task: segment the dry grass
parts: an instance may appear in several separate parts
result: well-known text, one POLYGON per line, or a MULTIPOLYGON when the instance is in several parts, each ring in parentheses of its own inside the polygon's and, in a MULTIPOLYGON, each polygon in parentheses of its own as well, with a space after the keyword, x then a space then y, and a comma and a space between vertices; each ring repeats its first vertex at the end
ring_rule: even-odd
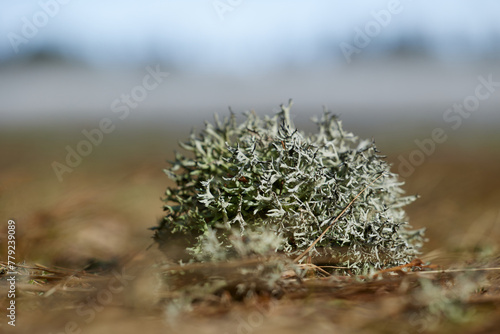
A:
MULTIPOLYGON (((238 298, 230 291, 219 289, 210 294, 199 294, 189 300, 180 292, 184 287, 193 292, 196 280, 184 278, 175 290, 165 285, 165 275, 178 268, 166 267, 166 260, 154 247, 147 249, 151 243, 149 227, 162 215, 160 197, 168 182, 161 169, 175 145, 169 135, 152 130, 112 134, 59 184, 49 164, 64 157, 64 145, 73 145, 82 138, 56 133, 2 133, 0 140, 9 142, 9 148, 2 153, 0 195, 2 214, 0 257, 6 259, 5 233, 8 218, 16 221, 16 257, 20 262, 16 296, 17 316, 16 328, 9 327, 3 312, 0 331, 23 333, 77 333, 126 333, 147 332, 250 333, 254 332, 297 333, 317 330, 344 333, 493 333, 500 324, 500 258, 497 245, 500 238, 500 180, 497 176, 500 160, 496 155, 498 144, 473 150, 461 149, 450 142, 432 156, 408 179, 406 188, 409 193, 419 193, 422 197, 407 210, 413 226, 428 226, 428 241, 419 263, 359 277, 332 275, 332 268, 302 264, 302 276, 289 269, 283 271, 279 293, 264 290, 244 298, 238 298)), ((247 263, 229 263, 219 266, 217 275, 233 277, 240 266, 258 264, 265 259, 252 259, 247 263)), ((0 298, 2 311, 8 303, 6 275, 3 271, 0 278, 0 298)), ((181 269, 197 273, 207 268, 195 266, 181 269)), ((394 161, 398 155, 386 151, 394 161)))

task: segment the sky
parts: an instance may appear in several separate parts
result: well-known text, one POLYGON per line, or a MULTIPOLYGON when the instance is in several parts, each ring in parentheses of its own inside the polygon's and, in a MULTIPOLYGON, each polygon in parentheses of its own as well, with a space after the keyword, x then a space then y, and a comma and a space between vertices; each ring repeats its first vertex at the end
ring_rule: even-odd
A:
MULTIPOLYGON (((0 125, 17 120, 37 122, 41 118, 94 116, 109 113, 112 102, 138 84, 147 73, 147 66, 160 66, 172 75, 137 108, 153 114, 180 112, 183 116, 227 110, 229 105, 237 109, 261 108, 267 110, 293 98, 299 110, 321 110, 323 105, 349 111, 347 117, 360 118, 369 114, 384 112, 412 117, 442 113, 449 105, 467 97, 477 84, 479 76, 499 76, 500 42, 500 1, 431 0, 349 1, 319 0, 176 0, 60 0, 16 1, 0 0, 0 125), (48 63, 27 65, 19 60, 41 52, 55 54, 73 62, 69 65, 48 63)), ((492 108, 498 104, 498 93, 486 102, 492 108)))
MULTIPOLYGON (((357 28, 363 30, 368 23, 374 20, 374 13, 388 10, 391 1, 271 0, 194 0, 188 1, 148 0, 138 1, 116 0, 60 0, 14 1, 0 0, 0 59, 7 59, 23 53, 43 48, 48 48, 96 65, 144 63, 156 58, 168 62, 195 69, 246 73, 262 67, 270 67, 285 63, 292 64, 308 63, 324 59, 343 61, 339 44, 344 42, 352 45, 357 28), (26 22, 33 23, 38 31, 24 43, 14 46, 14 35, 21 36, 26 22)), ((402 0, 394 2, 399 12, 391 15, 390 22, 376 37, 378 46, 411 36, 420 37, 431 46, 434 55, 449 58, 474 56, 495 48, 491 40, 496 33, 500 37, 500 1, 420 1, 402 0)))

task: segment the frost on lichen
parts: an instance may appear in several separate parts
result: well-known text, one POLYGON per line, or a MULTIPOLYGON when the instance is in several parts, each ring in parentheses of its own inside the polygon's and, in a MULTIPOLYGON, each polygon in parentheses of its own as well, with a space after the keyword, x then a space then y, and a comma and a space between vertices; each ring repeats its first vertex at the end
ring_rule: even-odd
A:
POLYGON ((186 257, 196 258, 203 249, 208 233, 226 248, 235 248, 228 240, 236 228, 243 237, 252 231, 265 229, 280 237, 282 242, 274 249, 291 256, 301 254, 327 228, 356 195, 366 189, 331 228, 309 253, 313 258, 327 255, 331 263, 348 268, 355 272, 367 267, 380 268, 408 263, 416 256, 423 241, 423 230, 410 230, 403 207, 414 200, 415 196, 404 196, 398 176, 390 171, 390 166, 379 153, 372 141, 359 139, 351 133, 344 130, 338 117, 326 111, 315 121, 318 132, 309 136, 296 129, 290 118, 290 104, 272 117, 259 118, 254 112, 243 113, 246 119, 239 125, 233 113, 221 121, 216 114, 214 124, 207 122, 200 134, 193 132, 188 141, 179 145, 189 153, 185 155, 176 152, 175 160, 165 172, 176 184, 166 190, 164 201, 166 214, 156 231, 155 238, 166 251, 173 245, 188 249, 186 257), (372 183, 382 173, 382 178, 372 183))

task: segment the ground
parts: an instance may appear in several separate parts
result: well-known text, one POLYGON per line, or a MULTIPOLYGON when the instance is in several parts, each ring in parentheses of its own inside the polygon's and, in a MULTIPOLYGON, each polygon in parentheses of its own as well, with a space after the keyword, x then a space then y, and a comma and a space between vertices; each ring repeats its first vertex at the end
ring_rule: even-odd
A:
MULTIPOLYGON (((162 216, 160 199, 169 181, 161 171, 176 146, 176 140, 186 136, 157 128, 124 128, 110 134, 59 181, 53 169, 53 161, 64 163, 67 145, 75 147, 82 138, 80 124, 77 128, 61 127, 46 129, 5 129, 0 135, 2 146, 0 202, 2 217, 0 233, 2 266, 0 274, 1 331, 23 333, 128 333, 145 332, 251 333, 256 332, 290 333, 311 332, 315 330, 343 333, 494 333, 500 324, 500 257, 498 246, 500 238, 500 191, 498 141, 483 133, 480 139, 465 138, 451 139, 437 148, 413 173, 405 178, 407 193, 419 193, 420 199, 408 207, 410 222, 416 228, 427 227, 427 242, 420 257, 422 264, 362 277, 329 275, 313 267, 302 277, 289 270, 284 271, 280 294, 262 293, 239 300, 226 291, 194 300, 181 296, 167 286, 166 260, 152 243, 150 229, 162 216), (15 299, 9 297, 7 241, 9 219, 15 221, 15 260, 17 264, 15 299), (16 327, 10 326, 4 312, 12 299, 16 302, 16 327)), ((407 145, 391 145, 395 138, 377 138, 383 153, 398 167, 399 156, 407 157, 416 148, 411 139, 397 139, 407 145)))

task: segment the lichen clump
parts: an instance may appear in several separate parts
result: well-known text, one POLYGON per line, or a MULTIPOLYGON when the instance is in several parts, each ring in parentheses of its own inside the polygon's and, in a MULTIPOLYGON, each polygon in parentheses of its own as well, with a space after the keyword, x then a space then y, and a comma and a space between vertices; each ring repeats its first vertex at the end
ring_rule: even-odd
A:
POLYGON ((180 254, 197 258, 208 235, 219 240, 221 247, 232 248, 228 238, 236 229, 244 239, 248 231, 263 230, 271 231, 283 240, 274 250, 293 256, 306 250, 362 190, 367 188, 309 252, 313 259, 327 256, 328 262, 355 272, 366 268, 381 268, 408 263, 417 255, 423 241, 423 230, 410 230, 403 207, 414 200, 415 196, 404 196, 398 176, 390 171, 390 166, 378 152, 373 141, 363 140, 344 130, 338 117, 326 111, 320 119, 315 119, 318 129, 317 134, 307 135, 296 129, 290 117, 290 103, 274 116, 261 118, 253 112, 243 113, 246 119, 239 125, 233 113, 221 121, 216 114, 214 124, 206 122, 204 130, 197 134, 193 131, 188 141, 180 144, 189 154, 176 153, 175 160, 165 172, 176 186, 167 188, 164 209, 166 213, 155 233, 155 238, 166 251, 174 257, 181 258, 180 254), (186 253, 175 253, 173 247, 183 247, 186 253), (384 174, 377 181, 373 182, 380 174, 384 174))

